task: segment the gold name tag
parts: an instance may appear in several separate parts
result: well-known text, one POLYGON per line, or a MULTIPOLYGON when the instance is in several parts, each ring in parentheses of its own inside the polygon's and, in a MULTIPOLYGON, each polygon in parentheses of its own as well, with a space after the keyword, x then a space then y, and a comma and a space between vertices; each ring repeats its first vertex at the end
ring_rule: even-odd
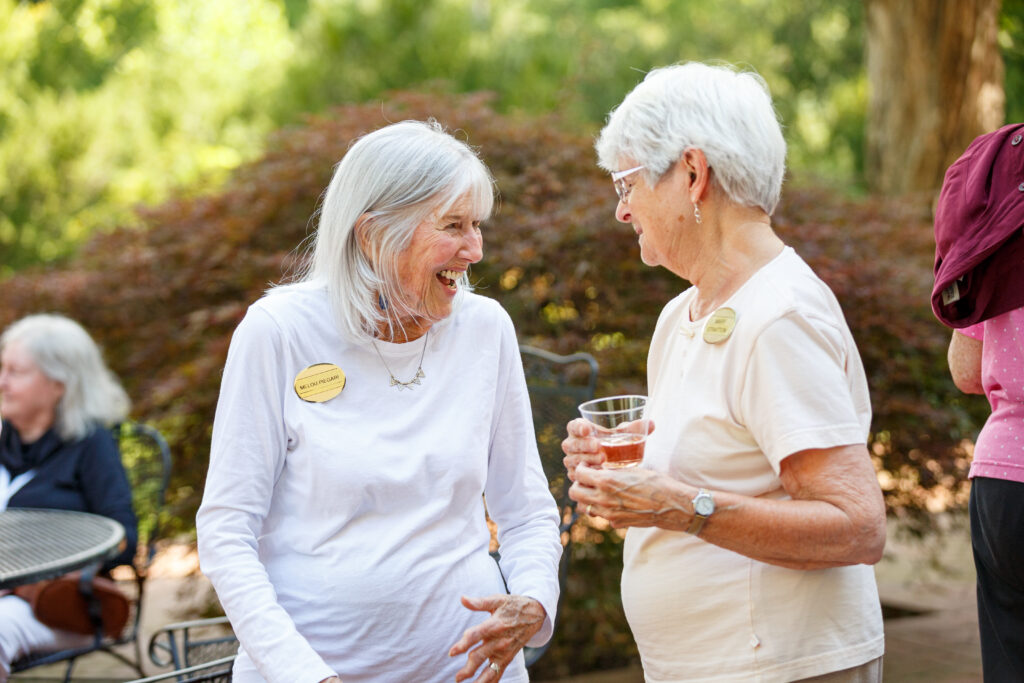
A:
POLYGON ((294 380, 294 389, 299 398, 308 402, 325 402, 337 396, 344 388, 346 381, 345 373, 337 366, 329 363, 319 363, 309 366, 297 374, 294 380))
POLYGON ((734 310, 727 307, 723 307, 714 312, 710 317, 704 328, 703 335, 703 339, 706 343, 713 344, 717 344, 727 339, 732 333, 735 327, 736 321, 736 314, 734 310))

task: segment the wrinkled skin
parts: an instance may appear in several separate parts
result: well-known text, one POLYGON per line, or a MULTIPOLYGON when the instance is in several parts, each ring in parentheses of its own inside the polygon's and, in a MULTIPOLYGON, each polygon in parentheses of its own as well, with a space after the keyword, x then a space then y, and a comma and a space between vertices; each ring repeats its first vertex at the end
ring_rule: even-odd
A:
MULTIPOLYGON (((716 513, 702 528, 700 539, 751 558, 791 569, 811 570, 855 564, 873 564, 880 561, 885 542, 885 507, 869 455, 863 443, 820 449, 807 449, 787 456, 780 465, 779 480, 788 498, 775 500, 715 490, 716 513)), ((667 474, 644 468, 597 469, 604 460, 590 424, 580 418, 568 424, 568 436, 562 443, 568 475, 574 482, 568 493, 586 514, 606 518, 612 527, 656 527, 673 531, 687 531, 694 517, 693 502, 699 488, 667 474)))
POLYGON ((459 682, 469 679, 483 666, 483 671, 474 679, 474 683, 492 683, 500 680, 511 660, 541 628, 547 613, 537 600, 524 596, 499 594, 483 598, 462 598, 462 604, 470 610, 490 612, 491 616, 481 623, 466 630, 461 639, 449 650, 449 656, 456 656, 468 652, 467 663, 457 674, 455 680, 459 682), (489 665, 492 661, 501 667, 500 671, 494 671, 489 665))
MULTIPOLYGON (((614 528, 653 526, 669 529, 687 529, 694 511, 681 503, 688 498, 678 493, 695 493, 695 489, 661 473, 639 467, 610 470, 599 469, 605 459, 591 424, 578 417, 567 425, 568 436, 561 444, 566 455, 563 460, 570 478, 574 483, 570 490, 570 496, 582 504, 585 514, 604 517, 614 528)), ((651 422, 648 430, 653 432, 654 426, 651 422)))

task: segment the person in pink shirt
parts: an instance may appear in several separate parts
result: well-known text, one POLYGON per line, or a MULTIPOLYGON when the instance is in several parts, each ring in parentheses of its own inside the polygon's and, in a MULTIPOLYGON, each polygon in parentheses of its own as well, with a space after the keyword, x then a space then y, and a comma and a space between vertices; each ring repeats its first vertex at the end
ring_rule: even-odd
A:
POLYGON ((977 574, 977 589, 984 676, 986 681, 1024 681, 1024 545, 1020 542, 1024 534, 1024 308, 1019 308, 953 333, 949 351, 949 365, 956 386, 966 393, 985 393, 993 410, 977 439, 969 475, 972 480, 970 507, 972 544, 977 574))
MULTIPOLYGON (((949 367, 956 387, 967 393, 985 394, 993 410, 977 438, 969 477, 973 480, 969 505, 973 554, 977 573, 977 595, 984 681, 1024 681, 1024 416, 1024 305, 1007 309, 1007 296, 1019 296, 1024 289, 1024 273, 1016 256, 1017 265, 999 278, 978 277, 980 271, 967 272, 954 293, 946 292, 945 301, 951 303, 963 294, 962 285, 974 278, 973 291, 1001 290, 1008 295, 976 298, 961 312, 980 321, 953 331, 948 354, 949 367), (984 300, 989 309, 980 311, 984 300)), ((1024 216, 1024 134, 1018 123, 977 139, 947 173, 936 214, 936 232, 955 237, 957 229, 965 236, 1005 235, 1009 238, 991 250, 992 240, 976 239, 977 246, 960 244, 963 263, 991 260, 1020 242, 1024 216)), ((949 287, 937 277, 937 290, 949 287)), ((936 272, 942 259, 937 257, 936 272)))

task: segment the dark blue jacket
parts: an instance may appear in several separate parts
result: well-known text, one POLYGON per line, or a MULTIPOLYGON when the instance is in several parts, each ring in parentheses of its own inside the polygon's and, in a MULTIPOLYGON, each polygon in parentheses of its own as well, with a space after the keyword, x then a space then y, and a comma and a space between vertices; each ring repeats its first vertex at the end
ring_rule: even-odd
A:
MULTIPOLYGON (((12 508, 48 508, 88 512, 112 518, 124 527, 127 546, 123 552, 105 565, 104 570, 120 564, 131 564, 135 554, 138 537, 136 517, 133 510, 131 488, 121 461, 118 447, 110 431, 98 426, 88 436, 73 442, 63 442, 52 429, 42 436, 35 445, 39 447, 33 458, 36 472, 33 478, 14 494, 7 504, 12 508)), ((0 440, 0 449, 20 447, 18 436, 12 425, 5 420, 3 424, 3 436, 0 440)))

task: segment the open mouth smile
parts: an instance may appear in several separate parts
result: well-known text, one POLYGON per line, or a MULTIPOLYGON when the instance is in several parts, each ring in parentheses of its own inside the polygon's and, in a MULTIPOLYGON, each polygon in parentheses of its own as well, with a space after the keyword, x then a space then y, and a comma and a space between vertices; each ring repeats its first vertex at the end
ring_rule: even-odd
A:
POLYGON ((462 276, 464 271, 447 270, 447 269, 437 273, 436 278, 451 291, 457 291, 457 280, 462 276))

